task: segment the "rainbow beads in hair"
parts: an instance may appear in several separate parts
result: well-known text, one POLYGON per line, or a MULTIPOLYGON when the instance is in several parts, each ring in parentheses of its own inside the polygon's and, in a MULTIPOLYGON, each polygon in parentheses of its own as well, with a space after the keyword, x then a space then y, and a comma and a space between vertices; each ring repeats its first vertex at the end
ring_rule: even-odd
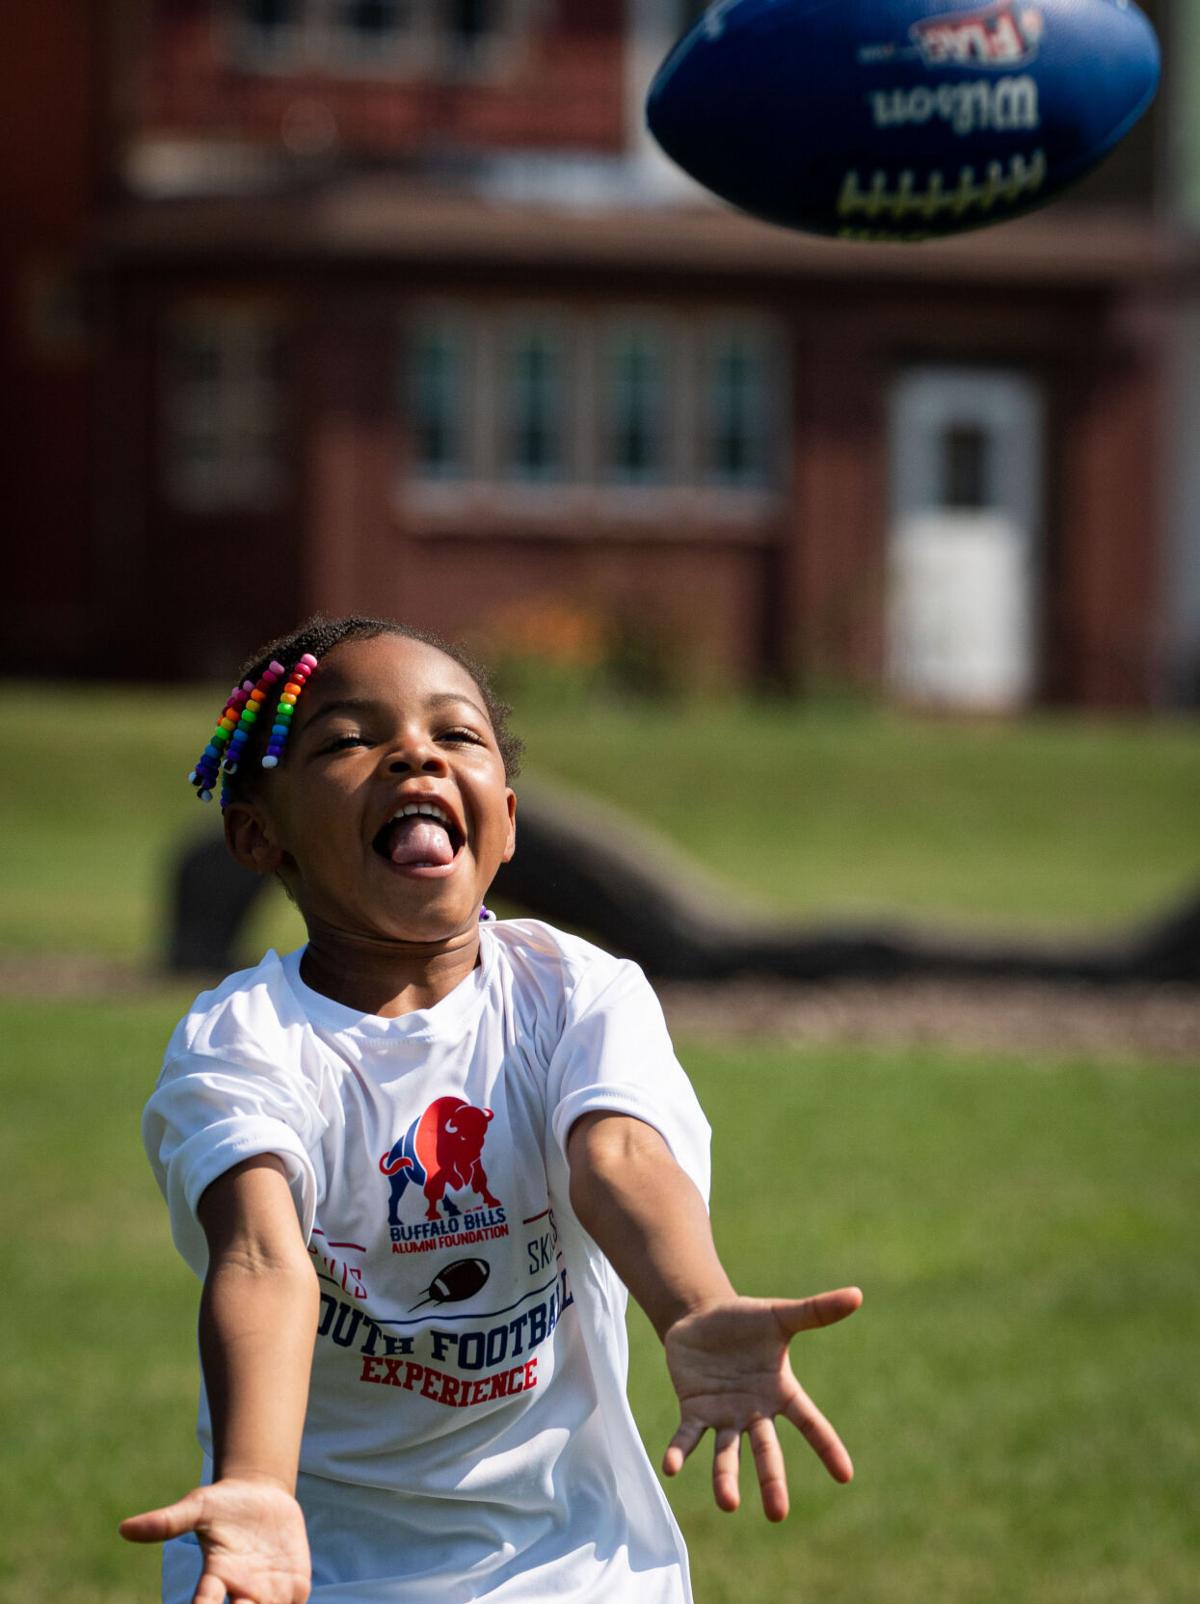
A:
POLYGON ((288 736, 296 702, 318 661, 312 653, 305 653, 293 668, 276 707, 274 723, 269 737, 267 750, 262 759, 262 767, 267 770, 276 767, 283 752, 288 736))
POLYGON ((235 774, 245 746, 249 739, 265 702, 268 690, 285 672, 282 664, 272 661, 255 686, 245 680, 242 689, 247 693, 240 709, 237 723, 230 733, 222 767, 227 775, 235 774))
MULTIPOLYGON (((317 664, 316 656, 306 652, 289 674, 281 663, 272 660, 256 684, 248 679, 232 690, 209 742, 189 777, 201 800, 210 802, 218 775, 223 771, 226 777, 236 774, 241 756, 259 718, 267 715, 267 699, 272 687, 281 680, 286 681, 275 711, 267 752, 262 761, 264 769, 277 766, 286 741, 297 698, 317 664)), ((222 789, 221 806, 225 807, 229 800, 227 779, 222 789)))
POLYGON ((202 801, 211 801, 213 787, 222 766, 228 774, 236 771, 238 758, 257 720, 258 708, 265 699, 266 691, 285 671, 282 665, 272 662, 256 684, 248 679, 232 690, 209 742, 189 777, 202 801))

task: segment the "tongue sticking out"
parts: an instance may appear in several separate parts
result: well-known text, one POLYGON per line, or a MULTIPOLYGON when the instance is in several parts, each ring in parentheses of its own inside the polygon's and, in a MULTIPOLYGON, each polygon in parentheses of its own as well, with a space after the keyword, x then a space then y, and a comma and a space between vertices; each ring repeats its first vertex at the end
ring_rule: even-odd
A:
POLYGON ((393 864, 410 866, 414 865, 443 866, 453 862, 454 850, 445 827, 433 818, 423 815, 405 817, 390 828, 386 846, 386 854, 393 864))

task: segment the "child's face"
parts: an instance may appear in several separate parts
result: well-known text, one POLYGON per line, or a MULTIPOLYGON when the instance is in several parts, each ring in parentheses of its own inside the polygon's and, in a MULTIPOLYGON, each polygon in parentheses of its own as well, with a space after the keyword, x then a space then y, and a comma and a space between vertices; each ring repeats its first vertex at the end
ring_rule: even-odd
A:
POLYGON ((501 863, 513 856, 515 800, 479 689, 467 671, 437 649, 405 637, 386 635, 345 643, 328 651, 300 699, 284 763, 261 782, 255 802, 231 810, 231 839, 244 862, 248 843, 255 840, 254 867, 282 873, 309 927, 350 937, 437 943, 474 930, 483 896, 501 863), (420 802, 442 811, 393 822, 400 809, 420 802))

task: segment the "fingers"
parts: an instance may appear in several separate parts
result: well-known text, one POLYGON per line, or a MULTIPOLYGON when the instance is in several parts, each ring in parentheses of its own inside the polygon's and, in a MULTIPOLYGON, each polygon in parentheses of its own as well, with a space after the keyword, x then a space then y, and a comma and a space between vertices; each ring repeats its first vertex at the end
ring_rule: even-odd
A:
POLYGON ((863 1296, 859 1287, 848 1287, 798 1300, 772 1300, 773 1312, 782 1329, 789 1337, 803 1331, 830 1325, 846 1318, 855 1312, 862 1304, 863 1296))
POLYGON ((278 1578, 274 1583, 266 1582, 267 1591, 242 1591, 245 1587, 254 1585, 245 1581, 230 1583, 206 1569, 192 1597, 191 1604, 273 1604, 286 1598, 288 1604, 305 1604, 311 1595, 308 1584, 294 1577, 290 1582, 278 1578), (285 1591, 279 1591, 281 1584, 285 1591))
POLYGON ((789 1503, 786 1473, 782 1451, 772 1421, 761 1419, 751 1424, 748 1433, 753 1451, 764 1512, 768 1520, 775 1522, 782 1521, 788 1515, 789 1503))
MULTIPOLYGON (((716 1430, 713 1467, 713 1484, 716 1503, 723 1511, 734 1512, 740 1505, 739 1474, 741 1431, 737 1428, 723 1428, 716 1430)), ((708 1428, 702 1424, 682 1422, 667 1450, 663 1463, 664 1474, 670 1476, 677 1474, 685 1461, 708 1428)))
POLYGON ((197 1489, 175 1504, 130 1517, 120 1523, 118 1530, 121 1536, 130 1542, 147 1543, 161 1542, 196 1529, 201 1517, 202 1497, 197 1489))
POLYGON ((719 1508, 727 1512, 735 1512, 740 1504, 739 1472, 741 1431, 736 1428, 720 1428, 716 1433, 713 1466, 713 1487, 715 1500, 719 1508))
MULTIPOLYGON (((769 1521, 778 1522, 787 1518, 790 1505, 785 1462, 772 1419, 758 1418, 747 1427, 754 1458, 764 1513, 769 1521)), ((795 1396, 784 1412, 819 1457, 833 1480, 847 1484, 854 1476, 851 1458, 833 1427, 798 1385, 795 1396)), ((739 1474, 741 1429, 729 1427, 716 1430, 713 1467, 714 1498, 719 1508, 730 1513, 740 1506, 739 1474)), ((666 1476, 676 1476, 707 1429, 704 1425, 684 1422, 680 1425, 667 1450, 662 1464, 666 1476)))
MULTIPOLYGON (((782 1453, 772 1420, 758 1419, 749 1426, 748 1433, 754 1457, 764 1512, 769 1521, 778 1522, 786 1518, 789 1508, 786 1472, 782 1453)), ((735 1428, 723 1428, 716 1433, 713 1467, 713 1486, 715 1502, 722 1511, 735 1512, 740 1506, 739 1473, 740 1469, 741 1431, 735 1428)))
POLYGON ((853 1477, 853 1465, 849 1455, 833 1427, 798 1385, 795 1395, 789 1402, 785 1411, 788 1419, 796 1426, 835 1480, 847 1484, 853 1477))
POLYGON ((663 1460, 663 1471, 668 1476, 677 1475, 708 1427, 701 1423, 682 1421, 670 1443, 663 1460))

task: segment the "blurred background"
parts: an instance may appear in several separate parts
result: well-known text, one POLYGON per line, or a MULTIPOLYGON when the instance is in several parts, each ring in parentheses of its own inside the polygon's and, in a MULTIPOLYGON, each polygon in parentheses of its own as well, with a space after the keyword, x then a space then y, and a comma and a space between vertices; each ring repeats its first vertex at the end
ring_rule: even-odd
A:
MULTIPOLYGON (((1184 0, 1145 4, 1164 41, 1165 84, 1153 113, 1069 199, 1018 223, 925 247, 851 246, 788 235, 713 203, 654 151, 641 121, 650 76, 703 5, 668 0, 41 0, 12 17, 3 60, 3 333, 7 761, 0 775, 0 995, 6 1103, 0 1165, 11 1256, 0 1439, 12 1541, 0 1555, 0 1597, 94 1604, 154 1597, 155 1558, 119 1545, 115 1520, 191 1485, 195 1288, 174 1257, 136 1132, 165 1038, 197 984, 166 972, 177 857, 217 828, 184 782, 240 659, 314 609, 390 614, 467 642, 495 665, 527 741, 531 793, 609 803, 604 829, 645 868, 700 887, 712 910, 815 931, 936 931, 945 948, 1120 951, 1169 922, 1174 960, 1113 983, 768 981, 666 987, 667 1012, 717 1131, 715 1214, 723 1253, 748 1292, 863 1283, 864 1312, 796 1359, 861 1466, 852 1489, 828 1489, 796 1453, 797 1511, 784 1529, 715 1515, 700 1464, 671 1493, 692 1546, 698 1602, 1159 1604, 1196 1598, 1196 1416, 1200 834, 1200 12, 1184 0)), ((660 1357, 635 1315, 633 1395, 654 1459, 671 1430, 660 1357)), ((268 894, 238 935, 240 958, 302 939, 288 908, 268 894)))
POLYGON ((1191 441, 1200 398, 1194 222, 1200 219, 1199 24, 1185 5, 1153 5, 1169 68, 1159 106, 1072 199, 1025 223, 918 250, 840 248, 768 228, 710 202, 651 148, 641 111, 651 71, 702 6, 669 0, 167 0, 153 3, 40 4, 8 52, 4 376, 11 395, 8 505, 22 507, 8 671, 224 679, 247 647, 314 607, 395 610, 445 632, 523 633, 533 597, 584 606, 673 679, 692 688, 840 685, 939 708, 1136 710, 1194 704, 1200 693, 1200 486, 1191 441))

